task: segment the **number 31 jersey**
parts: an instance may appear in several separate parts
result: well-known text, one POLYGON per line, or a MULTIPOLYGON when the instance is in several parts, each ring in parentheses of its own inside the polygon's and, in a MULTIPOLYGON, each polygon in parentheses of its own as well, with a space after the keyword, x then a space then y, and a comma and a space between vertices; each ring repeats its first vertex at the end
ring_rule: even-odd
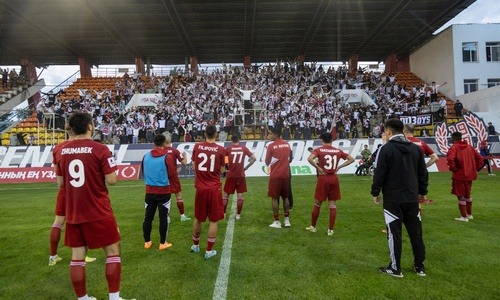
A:
POLYGON ((67 222, 71 224, 77 224, 96 221, 108 218, 113 216, 113 214, 105 181, 105 175, 116 171, 116 164, 107 146, 89 139, 76 140, 65 143, 59 150, 60 159, 57 165, 57 175, 63 177, 66 194, 66 212, 67 222))
POLYGON ((313 150, 312 153, 318 160, 318 166, 325 171, 326 175, 332 175, 336 174, 336 169, 337 171, 338 164, 341 159, 347 159, 348 154, 339 149, 329 145, 324 145, 320 147, 313 150))

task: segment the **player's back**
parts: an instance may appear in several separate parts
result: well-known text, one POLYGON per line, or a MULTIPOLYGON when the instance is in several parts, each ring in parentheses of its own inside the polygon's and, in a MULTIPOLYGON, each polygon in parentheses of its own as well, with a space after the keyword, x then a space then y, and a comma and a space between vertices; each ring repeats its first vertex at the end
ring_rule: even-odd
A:
POLYGON ((289 164, 291 149, 289 143, 281 139, 277 139, 268 145, 268 149, 266 155, 266 164, 270 166, 271 171, 270 176, 274 178, 290 178, 290 162, 289 164))
POLYGON ((193 150, 192 157, 195 168, 195 187, 202 189, 207 188, 220 187, 221 185, 220 177, 221 167, 224 167, 224 155, 225 151, 224 147, 220 146, 215 143, 205 142, 195 143, 193 150))
POLYGON ((245 177, 244 168, 245 160, 245 156, 251 156, 252 154, 247 147, 240 145, 232 145, 226 148, 226 156, 228 157, 228 161, 229 169, 227 174, 227 178, 232 178, 245 177))
POLYGON ((340 160, 347 158, 348 154, 339 149, 334 147, 330 145, 324 145, 315 149, 311 152, 318 158, 318 165, 324 170, 327 175, 332 175, 336 174, 337 167, 340 160))
POLYGON ((414 137, 407 137, 408 140, 419 147, 426 156, 430 156, 430 155, 434 154, 434 152, 428 145, 428 144, 414 137))
POLYGON ((105 182, 105 175, 116 171, 116 164, 107 146, 89 139, 68 141, 61 149, 61 159, 57 167, 59 176, 63 176, 66 190, 66 210, 68 223, 84 223, 103 219, 112 216, 112 212, 107 189, 105 182))

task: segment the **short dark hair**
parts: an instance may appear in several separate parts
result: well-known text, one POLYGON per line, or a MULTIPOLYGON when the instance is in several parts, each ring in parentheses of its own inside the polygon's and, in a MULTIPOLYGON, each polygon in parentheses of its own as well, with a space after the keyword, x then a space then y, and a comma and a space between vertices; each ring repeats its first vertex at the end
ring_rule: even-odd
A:
POLYGON ((75 113, 69 118, 68 123, 72 130, 75 135, 81 135, 86 134, 88 129, 88 125, 92 125, 93 123, 92 117, 89 114, 85 113, 78 112, 76 113, 75 113))
POLYGON ((462 133, 460 132, 454 132, 451 134, 451 138, 453 142, 460 141, 462 140, 462 133))
POLYGON ((282 136, 281 135, 281 130, 279 128, 275 127, 271 129, 270 132, 278 137, 282 136))
POLYGON ((160 147, 163 146, 166 140, 166 139, 165 135, 161 134, 156 134, 153 140, 154 144, 156 147, 160 147))
POLYGON ((325 132, 321 133, 319 137, 320 137, 321 140, 325 143, 331 143, 333 138, 332 134, 329 132, 325 132))
POLYGON ((210 125, 206 127, 205 133, 207 138, 211 139, 215 138, 216 133, 217 131, 215 125, 210 125))
POLYGON ((401 134, 403 131, 404 125, 401 120, 397 119, 389 119, 385 124, 385 128, 389 128, 392 132, 392 134, 401 134))
POLYGON ((236 143, 240 141, 239 136, 237 135, 232 135, 231 140, 233 143, 236 143))

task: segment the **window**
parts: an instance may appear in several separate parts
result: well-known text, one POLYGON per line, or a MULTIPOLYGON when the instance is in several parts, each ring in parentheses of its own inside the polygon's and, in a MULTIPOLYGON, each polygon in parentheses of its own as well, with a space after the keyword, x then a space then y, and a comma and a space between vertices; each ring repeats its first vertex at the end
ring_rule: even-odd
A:
POLYGON ((464 79, 464 94, 474 92, 478 90, 478 80, 476 79, 464 79))
POLYGON ((500 42, 486 42, 486 55, 487 61, 491 62, 492 61, 500 61, 500 42))
POLYGON ((488 79, 488 88, 493 87, 500 85, 500 78, 495 78, 491 79, 488 79))
POLYGON ((463 62, 477 62, 477 43, 475 42, 467 42, 462 44, 463 62))

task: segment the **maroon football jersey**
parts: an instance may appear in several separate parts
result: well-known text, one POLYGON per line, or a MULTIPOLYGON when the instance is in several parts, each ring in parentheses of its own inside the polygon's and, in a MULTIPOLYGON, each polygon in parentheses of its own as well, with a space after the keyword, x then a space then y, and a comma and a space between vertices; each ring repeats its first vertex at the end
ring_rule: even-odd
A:
POLYGON ((225 154, 228 158, 229 169, 226 178, 238 178, 245 177, 244 169, 245 161, 245 156, 251 157, 253 155, 247 147, 240 145, 232 145, 228 147, 227 146, 225 154))
POLYGON ((312 154, 317 157, 318 161, 318 166, 325 171, 328 175, 335 174, 338 166, 339 160, 347 158, 348 154, 339 149, 329 145, 324 145, 317 148, 312 151, 312 154))
POLYGON ((270 175, 273 178, 290 178, 290 162, 291 148, 288 142, 278 138, 267 146, 267 150, 266 154, 265 163, 269 166, 271 170, 270 175))
POLYGON ((89 139, 76 140, 65 143, 60 149, 60 160, 57 165, 57 175, 63 177, 66 194, 66 212, 67 222, 71 224, 76 224, 90 222, 104 219, 113 216, 107 188, 105 182, 105 175, 116 171, 116 164, 107 146, 89 139))
POLYGON ((192 159, 195 169, 195 187, 201 189, 217 187, 221 187, 220 175, 221 167, 225 166, 224 158, 225 148, 214 143, 205 142, 195 143, 192 153, 192 159))

